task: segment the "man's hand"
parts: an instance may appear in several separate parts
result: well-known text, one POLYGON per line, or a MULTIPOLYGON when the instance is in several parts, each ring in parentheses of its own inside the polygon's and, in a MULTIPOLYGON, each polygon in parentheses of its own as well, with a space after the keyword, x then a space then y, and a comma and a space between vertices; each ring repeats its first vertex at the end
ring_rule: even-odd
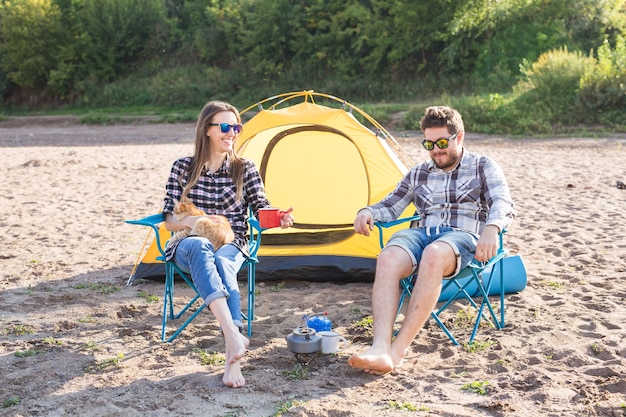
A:
POLYGON ((496 255, 499 245, 499 228, 494 225, 487 225, 483 230, 477 243, 475 254, 475 259, 482 262, 486 262, 490 259, 496 255))
POLYGON ((356 233, 362 234, 369 237, 371 231, 374 229, 374 219, 371 213, 368 209, 361 209, 357 214, 357 216, 354 222, 354 229, 356 233))

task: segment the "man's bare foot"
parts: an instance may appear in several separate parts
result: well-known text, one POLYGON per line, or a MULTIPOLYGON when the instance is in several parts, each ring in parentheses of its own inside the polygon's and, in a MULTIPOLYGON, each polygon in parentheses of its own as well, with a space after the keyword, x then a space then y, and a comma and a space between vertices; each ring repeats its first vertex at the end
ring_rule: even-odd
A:
POLYGON ((367 373, 378 375, 382 375, 393 371, 394 367, 394 362, 390 354, 386 352, 377 350, 373 348, 367 349, 367 351, 360 355, 352 355, 348 360, 348 364, 354 368, 362 370, 367 373))
POLYGON ((393 369, 396 370, 402 366, 404 358, 407 354, 408 348, 401 348, 400 347, 399 352, 397 347, 393 344, 392 344, 390 356, 393 364, 393 369))
POLYGON ((235 388, 243 387, 245 384, 245 379, 241 372, 240 360, 245 354, 250 341, 244 335, 237 334, 233 341, 226 340, 226 361, 223 379, 223 383, 227 386, 235 388))

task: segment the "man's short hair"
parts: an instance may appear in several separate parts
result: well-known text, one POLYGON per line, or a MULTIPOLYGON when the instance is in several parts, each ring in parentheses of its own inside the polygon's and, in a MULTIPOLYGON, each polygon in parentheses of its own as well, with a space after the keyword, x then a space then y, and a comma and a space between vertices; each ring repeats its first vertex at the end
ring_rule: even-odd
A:
POLYGON ((464 126, 462 118, 458 111, 448 106, 433 106, 426 108, 424 115, 420 121, 420 126, 423 132, 426 128, 447 127, 449 133, 454 134, 460 132, 464 132, 464 126))

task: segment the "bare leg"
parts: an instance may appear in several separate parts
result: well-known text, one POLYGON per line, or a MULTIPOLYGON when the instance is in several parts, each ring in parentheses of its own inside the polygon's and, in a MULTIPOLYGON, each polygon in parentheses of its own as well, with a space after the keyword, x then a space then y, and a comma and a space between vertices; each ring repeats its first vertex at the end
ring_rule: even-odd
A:
POLYGON ((412 266, 410 257, 402 248, 392 246, 381 252, 377 261, 375 281, 372 290, 373 332, 374 332, 372 346, 361 354, 352 355, 348 360, 348 364, 353 367, 374 374, 384 374, 392 371, 394 367, 394 360, 391 353, 391 341, 398 302, 400 294, 399 287, 399 282, 401 278, 410 274, 412 266))
POLYGON ((444 243, 432 243, 424 251, 418 271, 418 282, 411 297, 404 322, 395 340, 391 342, 399 297, 399 280, 411 273, 411 260, 402 248, 391 247, 382 252, 377 263, 376 276, 372 293, 372 300, 374 320, 374 337, 372 346, 361 355, 354 355, 348 359, 349 365, 373 374, 382 374, 387 373, 400 366, 410 345, 428 318, 430 313, 436 304, 441 290, 443 276, 451 274, 456 266, 456 260, 452 248, 444 243))
POLYGON ((219 322, 225 337, 226 353, 226 364, 223 379, 223 383, 228 386, 235 388, 243 387, 245 384, 245 380, 241 372, 240 364, 240 360, 244 355, 249 344, 249 340, 239 332, 239 328, 233 323, 227 303, 225 298, 219 298, 210 303, 209 307, 219 322))
POLYGON ((409 302, 404 321, 396 337, 391 346, 391 355, 394 362, 394 367, 399 367, 410 345, 424 325, 436 305, 441 292, 442 282, 443 277, 452 274, 456 267, 456 258, 453 250, 448 244, 441 242, 435 242, 425 248, 418 270, 418 277, 409 302))

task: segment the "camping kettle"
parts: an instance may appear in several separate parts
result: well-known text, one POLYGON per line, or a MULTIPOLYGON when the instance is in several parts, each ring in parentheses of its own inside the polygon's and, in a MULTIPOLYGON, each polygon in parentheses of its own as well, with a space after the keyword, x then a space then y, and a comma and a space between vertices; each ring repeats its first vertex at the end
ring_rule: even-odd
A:
POLYGON ((288 350, 296 354, 310 354, 315 353, 321 350, 321 343, 322 339, 315 329, 308 327, 306 315, 304 318, 304 325, 296 328, 291 334, 286 337, 288 350))
POLYGON ((318 332, 324 331, 328 331, 332 330, 332 323, 330 319, 328 319, 328 312, 318 313, 314 314, 308 318, 307 322, 308 328, 312 328, 318 332))

